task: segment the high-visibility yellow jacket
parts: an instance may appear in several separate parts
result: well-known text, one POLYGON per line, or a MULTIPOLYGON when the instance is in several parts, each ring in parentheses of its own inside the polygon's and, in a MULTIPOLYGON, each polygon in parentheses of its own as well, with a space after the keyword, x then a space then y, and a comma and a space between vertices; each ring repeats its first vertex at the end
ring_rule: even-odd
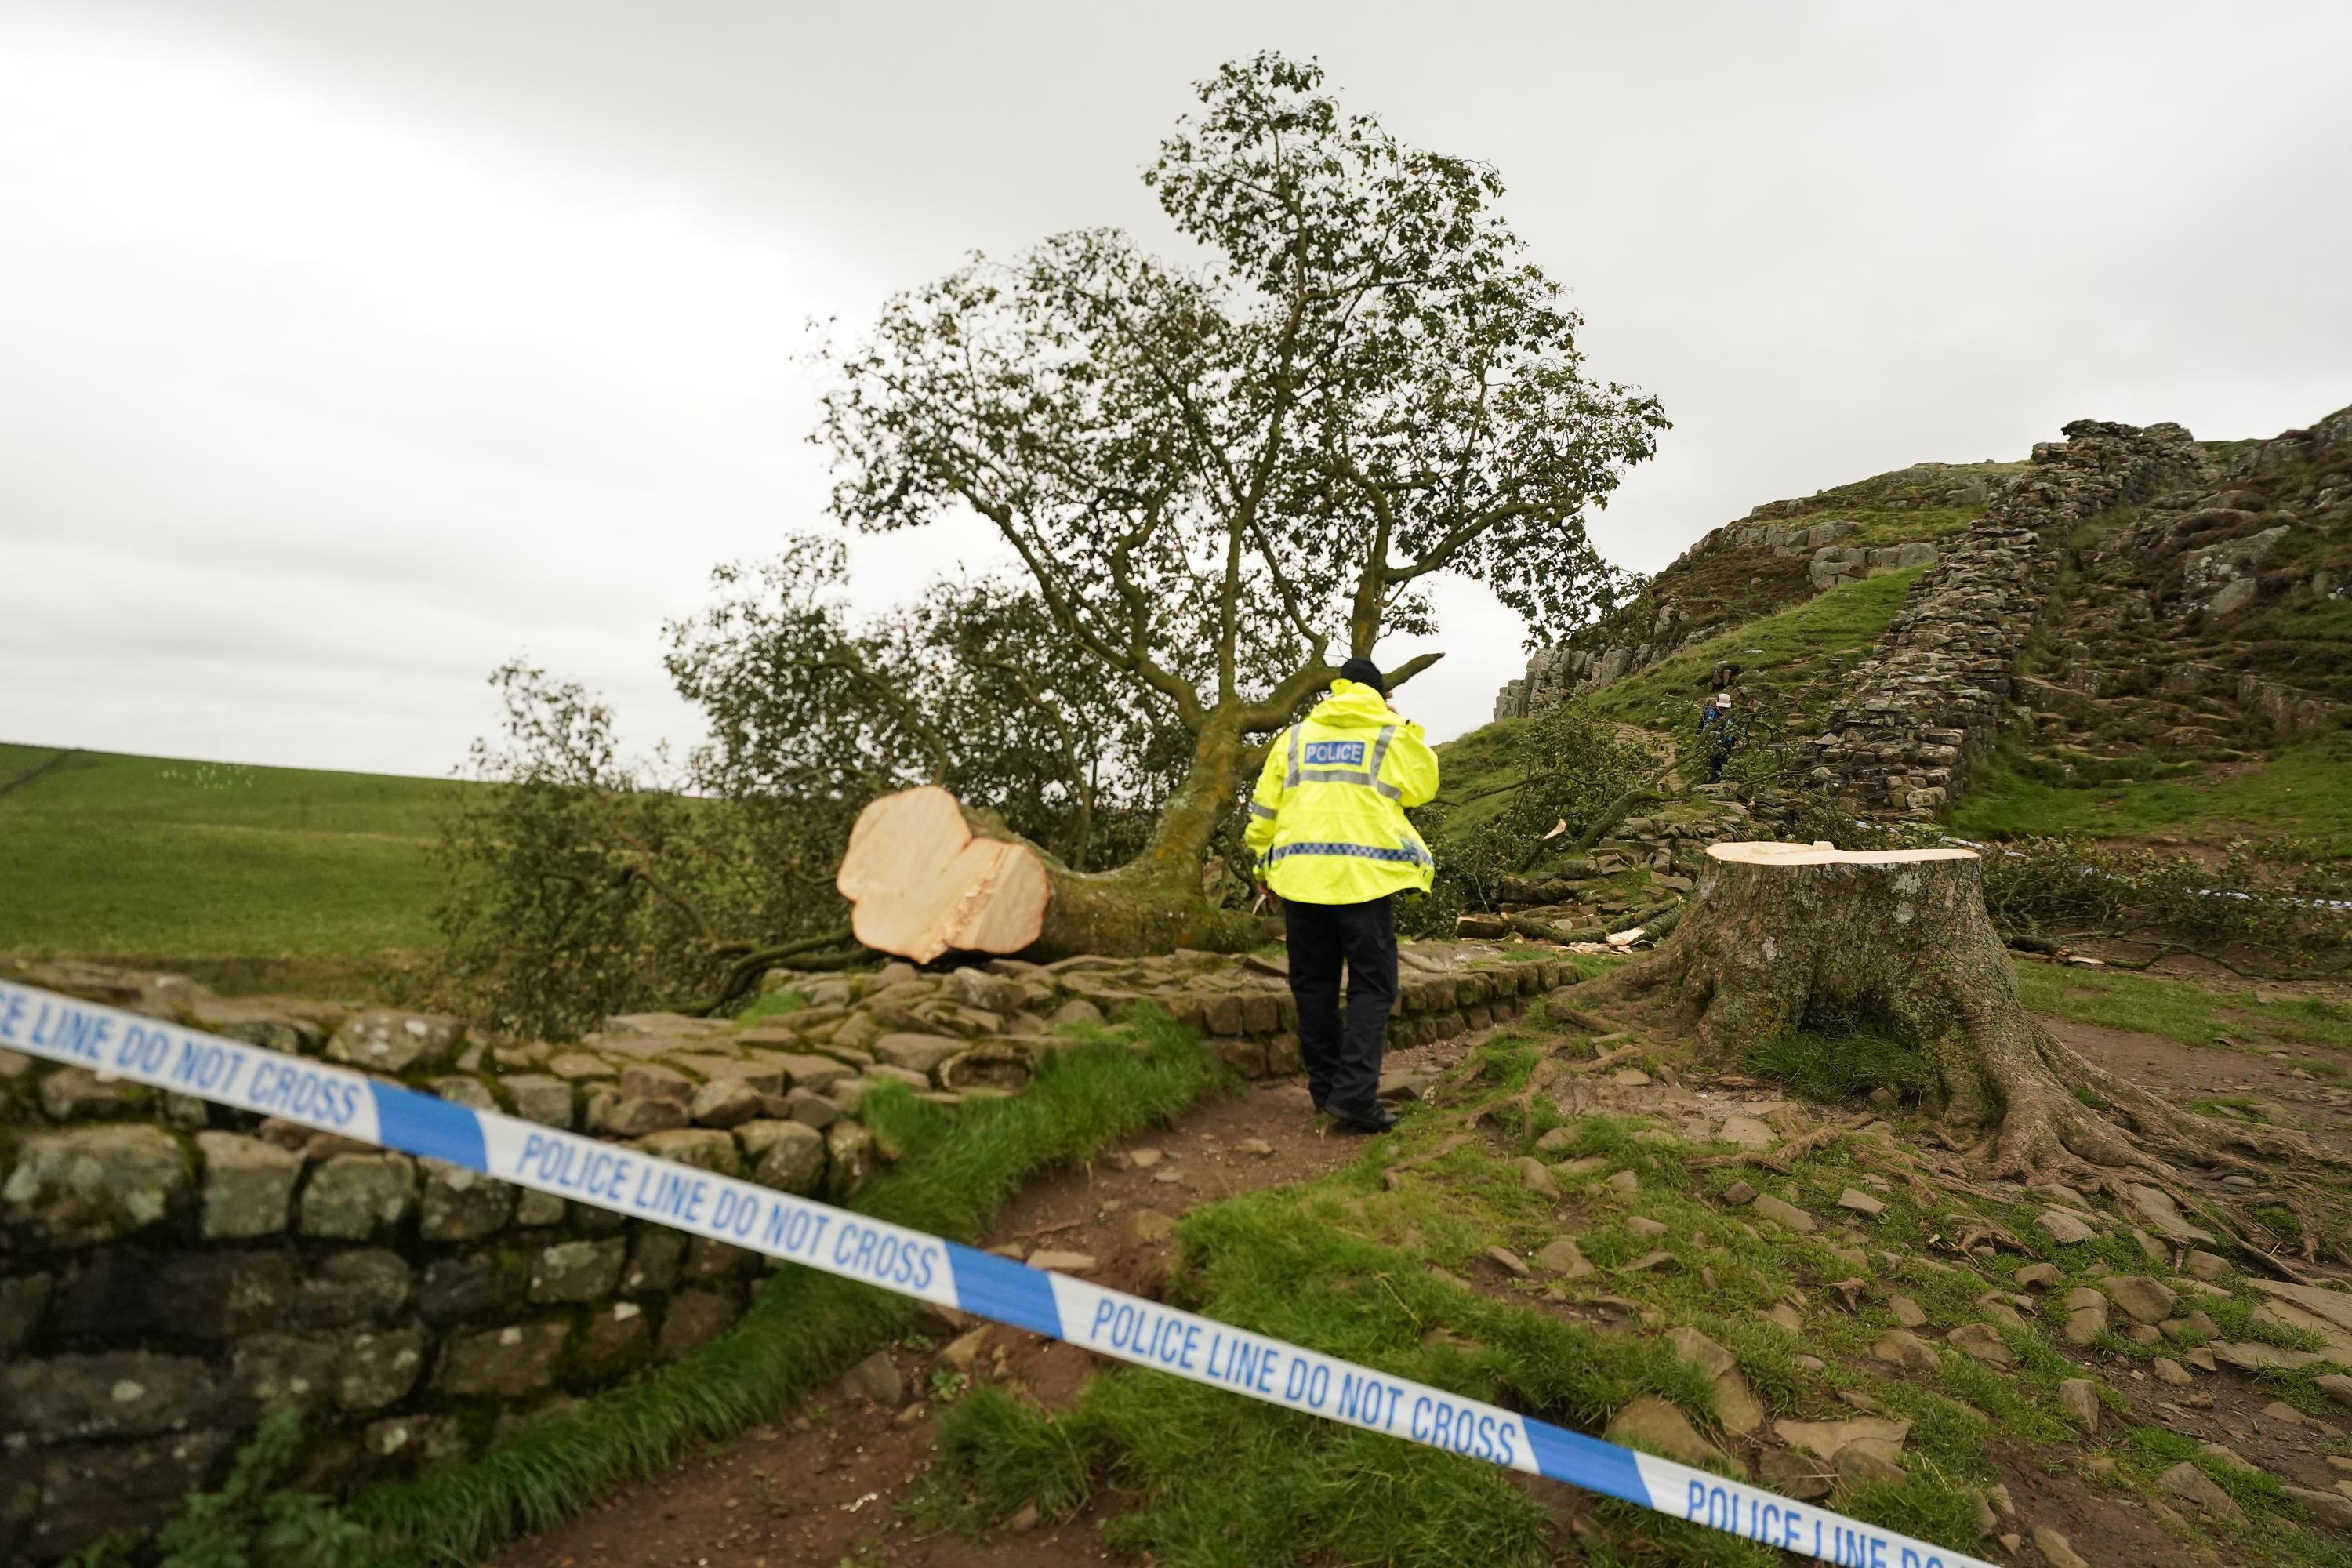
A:
POLYGON ((1254 794, 1245 843, 1256 858, 1260 876, 1283 900, 1325 905, 1369 901, 1405 889, 1429 889, 1434 866, 1428 848, 1402 811, 1433 799, 1438 788, 1439 765, 1418 724, 1405 721, 1370 686, 1339 679, 1326 700, 1274 741, 1254 794))

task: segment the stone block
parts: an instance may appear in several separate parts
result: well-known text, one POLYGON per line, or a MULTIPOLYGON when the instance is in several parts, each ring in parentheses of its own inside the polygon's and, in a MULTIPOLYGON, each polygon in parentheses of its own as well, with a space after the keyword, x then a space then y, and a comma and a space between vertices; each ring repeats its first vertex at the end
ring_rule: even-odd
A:
POLYGON ((667 1066, 648 1062, 635 1062, 623 1067, 617 1085, 625 1097, 671 1100, 682 1106, 689 1101, 696 1087, 694 1081, 686 1075, 667 1066))
POLYGON ((39 1460, 38 1507, 28 1536, 35 1560, 50 1561, 79 1552, 120 1531, 146 1529, 176 1516, 190 1494, 215 1485, 237 1443, 234 1435, 225 1431, 193 1431, 129 1443, 72 1447, 46 1455, 39 1460))
POLYGON ((872 1051, 879 1062, 928 1076, 943 1061, 965 1048, 965 1041, 943 1036, 914 1033, 894 1033, 882 1036, 874 1042, 872 1051))
POLYGON ((0 1221, 26 1241, 56 1247, 85 1247, 117 1239, 161 1221, 192 1193, 194 1163, 182 1140, 158 1127, 136 1124, 104 1124, 29 1135, 19 1144, 16 1166, 0 1190, 0 1221))
POLYGON ((782 1092, 788 1086, 788 1074, 775 1064, 745 1057, 718 1055, 711 1053, 681 1053, 669 1058, 671 1064, 699 1077, 707 1085, 726 1081, 740 1081, 762 1093, 782 1092))
POLYGON ((289 1221, 293 1194, 303 1165, 300 1157, 258 1139, 218 1131, 202 1131, 194 1139, 203 1162, 201 1232, 209 1240, 247 1239, 282 1233, 289 1221))
POLYGON ((361 1446, 374 1469, 383 1475, 415 1475, 467 1458, 469 1447, 461 1426, 449 1416, 412 1415, 381 1419, 364 1427, 361 1446))
POLYGON ((547 1069, 549 1074, 569 1083, 591 1082, 614 1079, 618 1070, 602 1058, 583 1050, 559 1052, 549 1059, 547 1069))
POLYGON ((696 1090, 688 1110, 693 1122, 704 1127, 731 1129, 761 1115, 766 1095, 740 1079, 718 1079, 705 1083, 696 1090))
POLYGON ((634 1138, 686 1126, 688 1118, 684 1100, 666 1098, 630 1096, 600 1089, 590 1093, 586 1121, 590 1130, 620 1138, 634 1138))
POLYGON ((569 1130, 574 1123, 574 1100, 572 1083, 551 1074, 520 1074, 502 1079, 501 1085, 512 1101, 516 1117, 548 1126, 569 1130))
POLYGON ((418 1235, 425 1240, 449 1242, 480 1239, 504 1229, 513 1214, 516 1192, 512 1186, 469 1169, 428 1160, 425 1162, 425 1178, 418 1212, 418 1235))
POLYGON ((1281 1011, 1275 993, 1266 989, 1244 993, 1243 998, 1244 1031, 1255 1035, 1269 1034, 1282 1026, 1281 1011))
POLYGON ((842 1109, 835 1101, 812 1090, 795 1087, 782 1096, 782 1109, 784 1117, 821 1131, 829 1127, 844 1114, 842 1109))
POLYGON ((415 1285, 413 1269, 397 1253, 373 1248, 338 1252, 324 1258, 294 1290, 293 1319, 300 1327, 336 1328, 384 1322, 402 1310, 409 1300, 415 1285))
POLYGON ((334 1373, 333 1392, 336 1404, 347 1413, 364 1414, 383 1409, 406 1397, 419 1380, 429 1342, 425 1329, 412 1326, 387 1332, 358 1334, 345 1346, 334 1373))
POLYGON ((737 1133, 746 1154, 752 1160, 755 1180, 772 1188, 803 1195, 814 1194, 821 1182, 826 1166, 825 1135, 815 1127, 798 1121, 761 1121, 745 1124, 737 1133))
POLYGON ((568 1212, 569 1223, 574 1230, 590 1234, 609 1234, 621 1230, 627 1222, 624 1215, 613 1210, 595 1205, 576 1203, 570 1205, 568 1212))
POLYGON ((644 1362, 652 1352, 652 1315, 636 1301, 617 1301, 589 1315, 583 1325, 572 1352, 581 1370, 599 1378, 609 1377, 644 1362))
POLYGON ((1234 1037, 1222 1040, 1218 1047, 1218 1055, 1225 1064, 1243 1078, 1255 1079, 1267 1076, 1267 1054, 1263 1041, 1244 1037, 1234 1037))
POLYGON ((518 1188, 512 1224, 519 1227, 536 1228, 562 1223, 568 1207, 566 1201, 555 1194, 527 1188, 518 1188))
POLYGON ((330 1157, 313 1170, 302 1188, 299 1207, 299 1229, 303 1236, 332 1239, 364 1240, 399 1226, 414 1205, 416 1179, 413 1161, 396 1153, 343 1153, 330 1157))
POLYGON ((656 1346, 656 1357, 663 1362, 674 1362, 701 1348, 730 1326, 740 1313, 740 1306, 734 1295, 719 1289, 698 1289, 683 1290, 670 1300, 664 1311, 656 1346))
POLYGON ((0 1275, 0 1364, 13 1360, 22 1347, 31 1341, 47 1310, 52 1293, 52 1277, 45 1273, 26 1272, 0 1275))
POLYGON ((445 1346, 435 1383, 440 1392, 460 1397, 517 1398, 548 1386, 553 1381, 554 1369, 570 1335, 570 1325, 559 1320, 519 1324, 455 1337, 445 1346))
POLYGON ((1202 1025, 1213 1035, 1228 1037, 1241 1035, 1246 1026, 1246 1016, 1242 998, 1237 993, 1219 991, 1201 994, 1202 1025))
POLYGON ((651 1155, 722 1175, 736 1176, 742 1174, 742 1162, 732 1133, 716 1129, 682 1128, 654 1132, 637 1140, 635 1146, 651 1155))
POLYGON ((627 1253, 626 1239, 618 1236, 594 1240, 572 1240, 541 1248, 532 1258, 529 1299, 538 1304, 592 1302, 612 1294, 619 1283, 627 1253))
POLYGON ((294 1259, 284 1252, 227 1250, 182 1253, 163 1258, 120 1256, 100 1260, 63 1281, 52 1315, 52 1328, 60 1337, 121 1343, 132 1340, 214 1341, 283 1328, 298 1287, 294 1259))
POLYGON ((521 1303, 528 1288, 530 1268, 524 1254, 493 1250, 437 1259, 427 1267, 416 1290, 417 1310, 427 1322, 438 1325, 509 1313, 521 1303))
POLYGON ((630 1296, 664 1293, 673 1289, 677 1282, 686 1248, 687 1237, 665 1227, 641 1226, 631 1239, 629 1257, 619 1285, 622 1293, 630 1296))
POLYGON ((482 1111, 500 1111, 502 1108, 496 1096, 482 1079, 469 1075, 455 1074, 434 1078, 426 1087, 433 1095, 450 1103, 482 1111))
POLYGON ((238 1426, 280 1408, 309 1408, 324 1401, 331 1393, 336 1366, 342 1352, 336 1338, 273 1332, 255 1335, 237 1342, 232 1352, 228 1383, 238 1426))
POLYGON ((870 1174, 878 1154, 873 1132, 860 1122, 844 1121, 826 1130, 827 1170, 824 1191, 835 1198, 845 1198, 855 1194, 870 1174))
POLYGON ((759 1260, 760 1254, 713 1238, 698 1237, 689 1240, 683 1270, 684 1278, 689 1281, 701 1282, 728 1278, 746 1271, 759 1260))
POLYGON ((782 1071, 787 1089, 808 1089, 815 1093, 824 1093, 836 1084, 857 1076, 856 1069, 827 1056, 808 1056, 799 1051, 752 1051, 752 1058, 782 1071))
POLYGON ((14 1361, 0 1370, 0 1416, 9 1429, 29 1434, 37 1444, 136 1437, 184 1429, 205 1423, 221 1414, 224 1392, 212 1369, 200 1358, 141 1352, 108 1352, 14 1361))
POLYGON ((372 1009, 353 1016, 338 1029, 327 1046, 326 1056, 331 1060, 389 1075, 446 1068, 453 1063, 465 1038, 462 1026, 449 1018, 394 1009, 372 1009))
POLYGON ((56 1121, 115 1119, 135 1114, 147 1107, 155 1098, 152 1090, 138 1083, 101 1077, 88 1068, 71 1066, 54 1068, 40 1079, 37 1095, 43 1114, 56 1121))
POLYGON ((2144 1277, 2115 1277, 2104 1281, 2109 1299, 2139 1323, 2157 1323, 2170 1316, 2179 1301, 2177 1292, 2158 1281, 2144 1277))

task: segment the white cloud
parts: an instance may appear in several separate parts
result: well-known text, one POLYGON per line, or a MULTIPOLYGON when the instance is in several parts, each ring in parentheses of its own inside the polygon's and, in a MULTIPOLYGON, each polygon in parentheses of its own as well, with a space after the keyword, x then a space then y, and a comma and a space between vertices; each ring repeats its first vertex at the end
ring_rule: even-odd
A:
MULTIPOLYGON (((1022 3, 811 7, 715 0, 660 12, 551 0, 121 0, 104 6, 19 0, 0 22, 0 737, 152 752, 434 773, 495 719, 481 676, 518 649, 611 694, 637 745, 692 733, 658 669, 659 624, 703 604, 708 569, 820 519, 823 458, 804 443, 815 390, 794 361, 808 315, 856 317, 977 247, 1004 251, 1059 227, 1104 222, 1165 237, 1136 172, 1215 61, 1267 46, 1322 55, 1339 89, 1410 138, 1498 164, 1514 220, 1585 313, 1593 371, 1660 393, 1677 426, 1593 530, 1617 559, 1650 570, 1750 505, 1922 459, 2017 456, 2069 417, 2179 418, 2208 436, 2265 435, 2352 400, 2352 321, 2339 281, 2352 216, 2340 198, 2352 9, 2321 0, 2257 12, 2147 3, 1923 8, 1843 3, 1360 6, 1208 0, 1183 13, 1022 3)), ((1442 585, 1444 663, 1412 688, 1409 706, 1441 735, 1475 724, 1519 659, 1517 626, 1474 585, 1442 585)), ((988 543, 972 529, 859 542, 858 595, 882 603, 988 543)))

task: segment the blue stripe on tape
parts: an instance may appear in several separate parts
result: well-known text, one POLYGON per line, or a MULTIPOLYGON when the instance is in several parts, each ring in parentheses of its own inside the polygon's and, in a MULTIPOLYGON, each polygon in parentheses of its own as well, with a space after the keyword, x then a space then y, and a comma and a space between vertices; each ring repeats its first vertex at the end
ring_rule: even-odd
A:
POLYGON ((950 1241, 947 1247, 961 1310, 1057 1339, 1065 1337, 1049 1273, 950 1241))
POLYGON ((488 1158, 480 1122, 472 1110, 434 1097, 383 1083, 370 1084, 376 1103, 381 1140, 385 1145, 476 1171, 488 1172, 488 1158))
POLYGON ((1538 1421, 1527 1420, 1523 1426, 1540 1475, 1644 1507, 1655 1507, 1632 1452, 1615 1445, 1538 1421))

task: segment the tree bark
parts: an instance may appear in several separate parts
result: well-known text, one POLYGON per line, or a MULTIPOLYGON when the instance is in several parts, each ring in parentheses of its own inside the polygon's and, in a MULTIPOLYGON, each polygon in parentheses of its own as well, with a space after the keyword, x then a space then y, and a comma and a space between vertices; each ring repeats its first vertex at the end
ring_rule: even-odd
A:
POLYGON ((942 787, 927 785, 880 798, 860 814, 835 881, 852 906, 852 930, 864 945, 924 963, 952 951, 1017 954, 1043 961, 1086 952, 1133 957, 1186 948, 1242 952, 1267 938, 1270 923, 1212 906, 1200 891, 1199 857, 1145 855, 1130 865, 1108 873, 1076 873, 1035 845, 965 806, 942 787))
POLYGON ((1671 939, 1652 957, 1599 983, 1595 997, 1617 996, 1725 1061, 1740 1061, 1756 1047, 1801 1026, 1872 1028, 1912 1046, 1931 1070, 1930 1107, 1956 1124, 1990 1129, 1990 1173, 2033 1181, 2084 1165, 2168 1174, 2165 1160, 2250 1168, 2231 1148, 2265 1161, 2314 1158, 2312 1147, 2296 1134, 2185 1113, 2063 1045, 2024 1010, 2006 953, 1983 905, 1979 856, 1958 847, 1851 853, 1824 845, 1715 844, 1671 939))

